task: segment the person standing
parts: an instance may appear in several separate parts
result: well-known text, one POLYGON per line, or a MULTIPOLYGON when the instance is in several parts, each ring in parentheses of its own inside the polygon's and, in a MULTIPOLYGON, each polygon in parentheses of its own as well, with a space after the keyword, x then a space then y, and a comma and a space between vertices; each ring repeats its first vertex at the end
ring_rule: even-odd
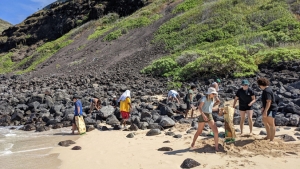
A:
POLYGON ((168 93, 167 100, 167 102, 171 100, 172 101, 176 100, 179 105, 180 103, 180 102, 178 98, 179 96, 178 92, 174 90, 170 90, 168 93))
MULTIPOLYGON (((218 93, 220 89, 219 86, 221 82, 221 80, 220 79, 216 79, 216 82, 214 82, 209 86, 215 88, 218 93)), ((219 95, 216 95, 215 98, 216 104, 220 104, 220 100, 219 95)))
POLYGON ((242 83, 242 88, 239 89, 236 93, 235 100, 234 98, 233 108, 235 108, 237 100, 239 101, 239 110, 241 119, 240 122, 240 126, 241 134, 243 134, 243 129, 245 118, 246 113, 248 117, 248 118, 250 133, 251 134, 252 134, 253 122, 252 118, 253 114, 253 110, 252 106, 255 101, 255 95, 252 89, 248 88, 250 84, 248 80, 243 80, 242 83))
POLYGON ((198 119, 198 127, 197 131, 194 136, 191 146, 193 148, 198 137, 202 132, 203 129, 205 125, 205 123, 208 123, 214 134, 215 148, 216 151, 218 151, 218 129, 213 119, 212 112, 215 111, 219 111, 218 108, 213 108, 215 103, 215 96, 218 94, 215 88, 211 87, 207 90, 206 96, 202 97, 199 107, 200 114, 201 114, 198 119))
POLYGON ((270 86, 269 87, 270 83, 266 78, 260 78, 256 81, 259 86, 261 90, 263 90, 261 99, 263 106, 261 110, 262 112, 262 118, 264 125, 266 129, 267 135, 264 139, 273 142, 275 135, 275 130, 276 132, 275 125, 275 116, 277 112, 278 108, 277 104, 276 103, 275 96, 270 86))
POLYGON ((72 100, 73 100, 75 108, 74 113, 74 115, 72 123, 72 134, 74 134, 75 129, 76 131, 76 126, 75 117, 78 116, 82 116, 83 114, 82 108, 82 104, 80 100, 79 101, 79 96, 75 95, 72 100))
POLYGON ((195 89, 196 91, 196 86, 192 85, 190 90, 189 90, 187 95, 184 97, 186 97, 185 100, 186 105, 187 103, 187 108, 185 114, 185 118, 187 118, 188 114, 188 113, 191 109, 192 111, 191 117, 193 118, 194 110, 194 106, 192 105, 194 94, 195 89))
POLYGON ((126 122, 129 118, 130 112, 132 107, 131 104, 131 100, 130 91, 128 90, 126 90, 121 96, 118 101, 119 103, 120 101, 120 112, 122 117, 121 126, 123 123, 124 127, 125 129, 126 127, 126 122))

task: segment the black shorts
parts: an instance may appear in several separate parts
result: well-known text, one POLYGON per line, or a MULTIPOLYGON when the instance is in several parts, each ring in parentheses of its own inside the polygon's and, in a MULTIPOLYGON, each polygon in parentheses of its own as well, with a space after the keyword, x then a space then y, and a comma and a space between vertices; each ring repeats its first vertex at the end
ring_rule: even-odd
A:
POLYGON ((252 106, 244 105, 239 105, 239 109, 240 111, 253 110, 253 107, 252 106))
POLYGON ((267 114, 268 117, 272 117, 275 118, 277 112, 275 111, 269 111, 267 114))

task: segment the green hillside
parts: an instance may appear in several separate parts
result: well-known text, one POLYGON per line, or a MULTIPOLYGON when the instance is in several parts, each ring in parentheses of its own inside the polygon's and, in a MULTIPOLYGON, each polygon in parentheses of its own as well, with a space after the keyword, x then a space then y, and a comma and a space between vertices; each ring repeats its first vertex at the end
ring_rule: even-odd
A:
POLYGON ((202 77, 215 75, 229 77, 243 77, 255 74, 258 70, 258 64, 267 63, 273 64, 282 61, 286 61, 300 59, 300 51, 299 47, 300 33, 300 27, 299 16, 294 13, 300 6, 300 0, 186 0, 177 6, 173 11, 176 16, 161 26, 155 35, 154 43, 163 43, 166 48, 170 50, 172 54, 155 61, 150 65, 142 70, 143 73, 150 73, 153 75, 166 76, 170 76, 177 80, 184 80, 189 79, 195 76, 202 77))
POLYGON ((0 33, 4 32, 3 31, 11 26, 11 24, 1 19, 0 20, 0 33))

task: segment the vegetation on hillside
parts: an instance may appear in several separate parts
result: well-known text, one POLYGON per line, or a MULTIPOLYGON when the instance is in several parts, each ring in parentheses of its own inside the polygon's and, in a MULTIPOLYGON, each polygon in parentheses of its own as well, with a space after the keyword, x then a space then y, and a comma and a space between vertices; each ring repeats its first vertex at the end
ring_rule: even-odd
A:
POLYGON ((11 26, 13 26, 11 24, 1 19, 0 20, 0 34, 6 29, 10 27, 11 26))
POLYGON ((196 76, 201 77, 216 75, 227 77, 243 77, 253 75, 258 69, 258 65, 264 63, 272 63, 300 59, 300 51, 299 47, 300 33, 300 23, 296 16, 292 12, 295 8, 300 6, 300 2, 295 0, 215 0, 186 0, 178 5, 172 12, 178 15, 162 25, 156 33, 153 43, 164 43, 166 48, 170 50, 172 54, 155 61, 150 65, 142 70, 143 73, 150 73, 154 75, 165 76, 170 76, 177 80, 185 80, 196 76))

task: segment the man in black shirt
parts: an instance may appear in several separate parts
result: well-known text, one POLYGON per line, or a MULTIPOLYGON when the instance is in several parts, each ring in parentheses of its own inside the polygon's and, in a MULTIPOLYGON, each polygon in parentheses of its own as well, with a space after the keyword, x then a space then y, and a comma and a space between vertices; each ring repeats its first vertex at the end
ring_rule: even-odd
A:
POLYGON ((269 87, 270 83, 266 78, 259 78, 257 81, 258 84, 261 90, 263 90, 262 97, 261 99, 263 104, 262 110, 263 122, 266 129, 267 135, 267 137, 265 137, 265 140, 271 139, 269 140, 272 142, 275 136, 275 124, 274 119, 277 112, 278 108, 276 103, 274 94, 271 88, 269 87))
POLYGON ((242 88, 239 89, 236 93, 236 94, 233 105, 234 109, 235 107, 237 100, 239 100, 239 110, 241 119, 240 122, 240 126, 241 134, 243 134, 243 129, 245 118, 245 116, 247 113, 249 125, 250 130, 250 134, 252 134, 253 122, 252 118, 253 112, 252 106, 255 101, 255 95, 253 91, 249 87, 249 81, 247 80, 243 80, 242 83, 242 88))

